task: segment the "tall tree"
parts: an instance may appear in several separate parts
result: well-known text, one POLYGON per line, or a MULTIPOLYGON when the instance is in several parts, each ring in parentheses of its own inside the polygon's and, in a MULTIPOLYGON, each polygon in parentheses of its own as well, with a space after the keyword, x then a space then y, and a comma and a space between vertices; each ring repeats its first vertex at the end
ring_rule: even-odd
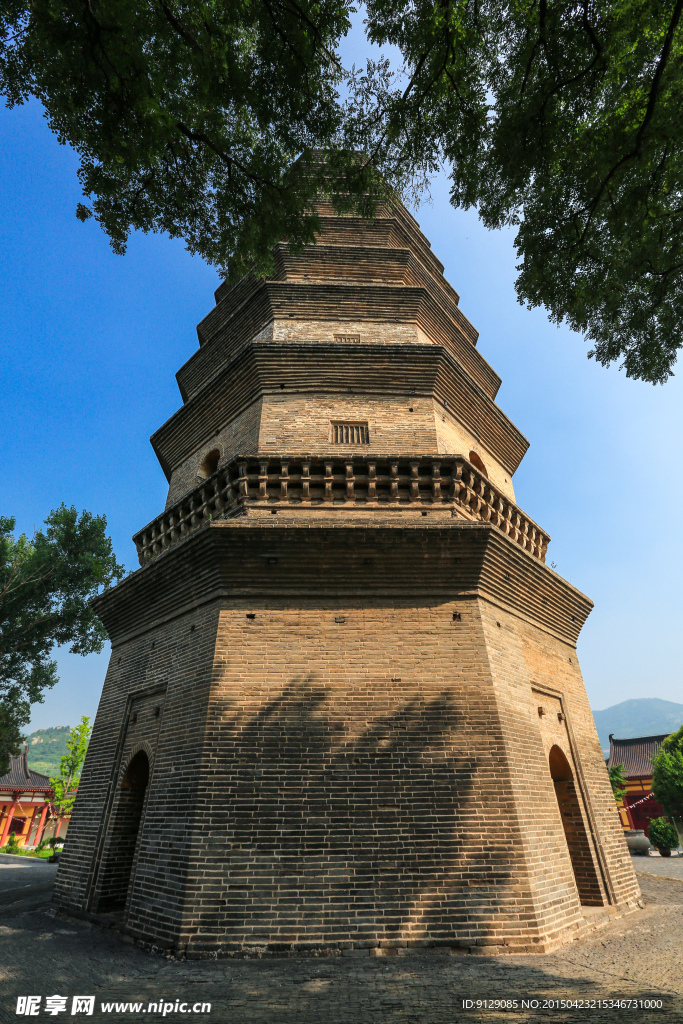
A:
POLYGON ((518 297, 530 306, 545 304, 553 321, 565 321, 593 341, 592 355, 605 365, 621 359, 628 376, 663 383, 671 372, 683 334, 683 120, 679 114, 683 82, 682 0, 438 0, 414 0, 407 8, 401 0, 368 0, 368 33, 374 42, 399 46, 406 63, 405 80, 388 89, 377 66, 357 78, 357 93, 369 110, 380 102, 386 113, 375 151, 381 164, 384 146, 400 138, 410 159, 443 158, 451 165, 451 201, 455 207, 476 207, 488 228, 517 224, 518 297))
POLYGON ((676 732, 666 737, 657 753, 653 759, 653 780, 652 787, 655 798, 666 810, 675 824, 682 842, 683 842, 683 724, 676 732))
POLYGON ((57 824, 55 835, 59 834, 59 827, 63 818, 70 816, 75 800, 76 791, 89 742, 91 732, 90 721, 89 717, 83 716, 80 723, 75 727, 71 729, 67 742, 67 754, 60 759, 60 775, 50 779, 55 797, 51 802, 51 810, 50 821, 56 820, 57 824))
POLYGON ((373 42, 399 47, 405 67, 395 76, 384 59, 346 77, 336 52, 354 9, 348 0, 212 0, 189 4, 174 0, 7 0, 0 11, 0 88, 12 104, 34 95, 43 102, 50 125, 81 157, 79 176, 91 204, 78 207, 81 218, 94 215, 121 252, 131 229, 162 230, 185 239, 190 249, 232 274, 269 271, 273 243, 285 238, 297 246, 313 239, 316 227, 315 196, 322 189, 339 207, 371 214, 379 197, 407 192, 444 163, 450 167, 453 206, 476 206, 486 226, 517 225, 518 297, 530 306, 544 304, 554 321, 565 321, 593 341, 592 355, 605 365, 617 359, 631 377, 662 383, 671 373, 683 335, 683 120, 678 114, 683 82, 682 0, 425 0, 367 0, 367 34, 373 42), (316 147, 326 150, 326 161, 313 160, 316 147), (341 100, 340 86, 349 85, 352 98, 341 100))
POLYGON ((45 532, 38 530, 30 541, 25 534, 14 536, 15 519, 0 516, 0 705, 2 716, 0 735, 0 775, 8 770, 10 753, 16 752, 19 729, 29 721, 31 704, 42 702, 44 691, 57 683, 56 663, 49 658, 54 645, 69 644, 72 653, 84 655, 102 650, 107 633, 89 604, 95 595, 124 576, 124 568, 116 562, 110 539, 106 535, 106 519, 62 505, 47 517, 45 532))
POLYGON ((15 756, 19 754, 25 738, 22 734, 17 717, 10 706, 6 706, 0 701, 0 776, 6 772, 9 766, 9 755, 15 756))

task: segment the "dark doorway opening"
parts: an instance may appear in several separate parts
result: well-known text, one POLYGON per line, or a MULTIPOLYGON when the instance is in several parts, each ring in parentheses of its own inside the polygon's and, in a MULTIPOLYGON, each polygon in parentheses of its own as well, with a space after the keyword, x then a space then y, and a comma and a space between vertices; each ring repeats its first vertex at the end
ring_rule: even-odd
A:
POLYGON ((122 782, 105 863, 103 869, 98 910, 102 912, 118 911, 124 909, 130 883, 146 790, 149 778, 149 760, 144 751, 139 751, 130 762, 122 782))
POLYGON ((590 844, 581 811, 580 801, 571 767, 565 755, 559 746, 555 745, 551 748, 549 756, 549 767, 554 786, 581 905, 602 906, 604 902, 595 868, 590 844))

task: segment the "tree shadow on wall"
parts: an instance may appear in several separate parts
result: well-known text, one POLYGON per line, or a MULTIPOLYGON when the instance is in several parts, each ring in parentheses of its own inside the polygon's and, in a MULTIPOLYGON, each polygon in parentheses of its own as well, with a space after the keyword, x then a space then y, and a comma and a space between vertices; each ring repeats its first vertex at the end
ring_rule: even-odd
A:
POLYGON ((360 684, 343 698, 311 677, 294 681, 260 708, 244 693, 238 702, 215 701, 207 725, 207 763, 212 766, 200 785, 200 803, 212 809, 200 842, 202 861, 212 866, 202 880, 202 922, 199 929, 206 937, 220 935, 228 942, 265 942, 275 946, 347 939, 372 944, 380 940, 474 941, 499 931, 512 875, 516 875, 514 806, 496 774, 504 754, 493 701, 483 694, 478 699, 478 732, 468 712, 445 691, 429 699, 397 699, 396 686, 373 687, 370 699, 360 684))

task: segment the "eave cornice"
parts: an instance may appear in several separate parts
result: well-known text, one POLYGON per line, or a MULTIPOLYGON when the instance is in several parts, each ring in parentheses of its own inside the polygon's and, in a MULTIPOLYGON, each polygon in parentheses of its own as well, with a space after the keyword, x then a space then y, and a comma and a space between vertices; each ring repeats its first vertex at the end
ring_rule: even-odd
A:
POLYGON ((215 601, 248 606, 250 610, 279 604, 316 604, 395 607, 397 603, 433 605, 462 598, 480 597, 530 622, 573 647, 593 603, 553 571, 489 525, 455 520, 447 524, 396 525, 378 522, 323 524, 308 521, 299 525, 272 525, 246 518, 214 522, 202 528, 95 600, 94 605, 115 646, 189 611, 215 601))
POLYGON ((477 385, 493 400, 499 390, 501 379, 480 354, 465 330, 466 320, 453 305, 453 316, 462 316, 463 324, 458 323, 425 286, 299 282, 269 280, 244 284, 232 301, 224 300, 198 326, 202 347, 181 367, 176 376, 183 400, 189 400, 205 388, 237 354, 240 349, 254 338, 272 321, 290 319, 304 321, 409 323, 417 325, 433 343, 445 347, 477 385))
POLYGON ((218 430, 264 394, 275 393, 327 393, 376 396, 417 395, 434 397, 464 424, 477 432, 483 444, 495 455, 510 474, 514 473, 529 446, 528 441, 492 400, 470 377, 446 349, 440 346, 408 343, 394 345, 282 342, 259 342, 250 344, 201 392, 182 407, 152 435, 151 442, 168 479, 171 472, 218 430))

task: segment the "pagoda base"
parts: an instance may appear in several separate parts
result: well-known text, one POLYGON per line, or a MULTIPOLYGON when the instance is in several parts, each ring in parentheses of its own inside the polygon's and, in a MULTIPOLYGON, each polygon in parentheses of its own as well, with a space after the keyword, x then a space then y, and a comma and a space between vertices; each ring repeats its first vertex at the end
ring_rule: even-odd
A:
POLYGON ((538 560, 490 526, 462 521, 390 525, 269 525, 244 518, 204 526, 99 599, 98 610, 112 638, 112 656, 56 884, 56 901, 67 913, 120 914, 124 929, 138 940, 193 958, 222 955, 447 947, 480 952, 545 952, 638 905, 638 891, 576 658, 575 641, 591 603, 538 560))

